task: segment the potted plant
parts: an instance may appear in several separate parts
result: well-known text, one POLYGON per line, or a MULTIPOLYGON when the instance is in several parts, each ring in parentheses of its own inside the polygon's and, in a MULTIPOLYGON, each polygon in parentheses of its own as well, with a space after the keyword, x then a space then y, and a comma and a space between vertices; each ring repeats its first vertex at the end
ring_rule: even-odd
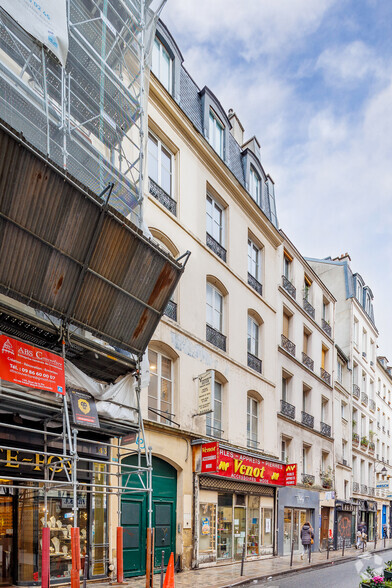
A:
POLYGON ((360 588, 392 588, 392 581, 390 581, 383 576, 376 574, 374 568, 368 566, 363 574, 361 574, 361 581, 359 585, 360 588))
POLYGON ((392 560, 388 560, 390 561, 385 562, 384 576, 386 580, 392 580, 392 560))
POLYGON ((331 489, 333 485, 333 471, 332 469, 329 465, 328 468, 321 474, 322 484, 323 488, 327 489, 331 489))
POLYGON ((358 445, 359 443, 359 434, 355 432, 352 433, 352 438, 353 444, 358 445))
POLYGON ((367 437, 365 436, 364 435, 361 439, 361 446, 368 447, 369 443, 369 441, 367 437))

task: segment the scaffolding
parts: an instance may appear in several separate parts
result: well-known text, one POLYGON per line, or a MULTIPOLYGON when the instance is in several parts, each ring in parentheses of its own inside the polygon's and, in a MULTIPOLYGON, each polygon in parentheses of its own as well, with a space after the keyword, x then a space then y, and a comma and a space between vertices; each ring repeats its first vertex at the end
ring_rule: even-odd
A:
POLYGON ((110 183, 114 184, 111 200, 112 205, 136 224, 141 227, 142 217, 146 112, 148 94, 147 89, 152 38, 158 13, 151 9, 151 0, 67 0, 69 47, 66 66, 62 66, 53 54, 33 38, 0 7, 0 117, 42 153, 97 195, 101 194, 110 183))

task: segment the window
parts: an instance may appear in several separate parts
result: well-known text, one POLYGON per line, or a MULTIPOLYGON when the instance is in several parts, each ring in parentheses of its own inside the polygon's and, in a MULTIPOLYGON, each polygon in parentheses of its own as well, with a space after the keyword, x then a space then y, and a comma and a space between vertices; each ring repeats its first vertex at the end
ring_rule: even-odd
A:
POLYGON ((327 370, 327 366, 328 348, 324 347, 324 345, 322 345, 321 358, 321 366, 322 370, 327 370))
POLYGON ((367 356, 367 333, 365 329, 363 329, 362 338, 362 354, 365 359, 367 356))
POLYGON ((258 358, 259 352, 259 326, 257 322, 256 322, 254 318, 248 315, 248 329, 247 348, 248 352, 258 358))
POLYGON ((155 37, 154 41, 152 53, 152 71, 170 94, 172 91, 172 60, 168 52, 162 43, 155 37))
POLYGON ((207 193, 206 205, 207 225, 206 231, 219 244, 223 245, 224 241, 224 226, 223 222, 224 218, 224 212, 222 207, 207 193))
POLYGON ((303 474, 309 473, 307 471, 308 467, 309 463, 308 465, 310 451, 310 447, 305 445, 303 445, 302 456, 303 474))
POLYGON ((172 179, 173 157, 170 152, 159 139, 150 133, 148 134, 148 172, 150 179, 154 181, 159 186, 171 197, 173 193, 172 179))
POLYGON ((358 279, 358 277, 357 276, 356 283, 356 297, 357 299, 360 303, 362 306, 363 302, 362 285, 358 279))
POLYGON ((309 330, 305 328, 304 327, 303 340, 303 353, 309 356, 310 352, 310 340, 311 334, 309 330))
POLYGON ((345 480, 344 481, 344 499, 347 500, 348 500, 349 496, 349 481, 345 480))
POLYGON ((343 440, 342 441, 342 459, 345 460, 347 459, 347 441, 343 440))
POLYGON ((310 409, 311 389, 303 384, 302 403, 302 409, 304 413, 307 413, 310 409))
POLYGON ((208 282, 207 285, 207 324, 213 328, 221 333, 223 329, 223 296, 215 286, 208 282))
POLYGON ((343 364, 338 358, 337 363, 337 379, 338 383, 342 384, 343 380, 343 364))
POLYGON ((250 169, 250 193, 252 197, 259 206, 261 207, 261 186, 262 186, 261 182, 260 177, 254 169, 252 166, 250 169))
POLYGON ((305 275, 304 278, 304 299, 307 301, 309 301, 310 294, 310 290, 312 283, 310 279, 305 275))
POLYGON ((224 155, 224 125, 220 121, 214 112, 210 108, 209 117, 209 141, 211 145, 222 159, 224 155))
POLYGON ((328 466, 328 462, 329 454, 326 452, 322 451, 321 458, 321 470, 322 472, 326 472, 328 466))
POLYGON ((341 401, 341 418, 345 420, 347 419, 347 404, 345 402, 341 401))
POLYGON ((291 317, 286 310, 285 308, 283 311, 283 334, 285 338, 289 339, 290 331, 291 317))
POLYGON ((282 375, 282 390, 281 399, 286 402, 288 401, 289 391, 289 385, 290 379, 288 376, 284 375, 282 375))
POLYGON ((248 447, 253 448, 257 448, 258 442, 258 414, 259 404, 255 398, 248 396, 247 399, 247 441, 248 447))
POLYGON ((355 317, 354 320, 354 326, 353 331, 354 343, 358 348, 359 344, 359 323, 357 319, 355 317))
POLYGON ((328 419, 328 399, 324 398, 322 398, 321 401, 321 422, 326 423, 328 419))
POLYGON ((248 273, 260 283, 260 260, 261 254, 260 250, 251 239, 248 239, 248 273))
POLYGON ((213 390, 213 398, 212 400, 213 412, 206 415, 206 434, 214 437, 221 438, 223 433, 222 426, 222 384, 216 381, 215 380, 213 390))
POLYGON ((167 357, 155 351, 149 350, 148 352, 150 368, 150 381, 148 391, 148 419, 162 423, 169 424, 172 417, 172 388, 173 384, 172 371, 172 361, 167 357))
POLYGON ((293 258, 285 251, 284 250, 283 265, 283 275, 286 279, 290 281, 291 267, 292 260, 293 258))
POLYGON ((329 318, 329 303, 327 300, 323 299, 322 312, 322 317, 324 320, 324 321, 328 322, 329 318))
POLYGON ((286 438, 283 437, 281 441, 281 460, 285 463, 289 463, 289 452, 290 440, 286 438))

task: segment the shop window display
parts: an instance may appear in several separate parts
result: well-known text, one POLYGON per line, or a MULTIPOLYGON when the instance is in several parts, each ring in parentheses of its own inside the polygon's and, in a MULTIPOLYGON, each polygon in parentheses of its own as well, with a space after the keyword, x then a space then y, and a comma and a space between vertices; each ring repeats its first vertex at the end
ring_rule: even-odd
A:
POLYGON ((232 495, 224 494, 219 494, 218 497, 217 534, 217 559, 232 559, 232 542, 233 520, 233 499, 232 495))
POLYGON ((247 512, 248 518, 248 528, 247 551, 247 555, 250 556, 255 555, 259 555, 259 530, 260 516, 259 497, 255 496, 249 496, 248 501, 248 508, 247 512))
POLYGON ((199 538, 199 553, 205 555, 214 555, 216 551, 216 504, 206 504, 200 503, 199 518, 200 529, 199 538))

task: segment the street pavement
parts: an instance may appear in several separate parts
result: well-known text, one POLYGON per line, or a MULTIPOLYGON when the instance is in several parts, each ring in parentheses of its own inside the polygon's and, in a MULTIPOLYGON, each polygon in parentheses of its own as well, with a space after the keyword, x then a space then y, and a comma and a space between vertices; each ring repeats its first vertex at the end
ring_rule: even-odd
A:
POLYGON ((332 588, 358 588, 360 580, 360 574, 369 566, 375 569, 377 573, 382 574, 384 568, 383 563, 392 558, 392 550, 374 555, 367 553, 363 555, 358 555, 354 561, 350 561, 337 565, 332 565, 326 568, 306 571, 299 571, 280 579, 274 578, 265 582, 252 583, 252 586, 261 586, 271 588, 293 588, 299 586, 302 588, 332 588))

